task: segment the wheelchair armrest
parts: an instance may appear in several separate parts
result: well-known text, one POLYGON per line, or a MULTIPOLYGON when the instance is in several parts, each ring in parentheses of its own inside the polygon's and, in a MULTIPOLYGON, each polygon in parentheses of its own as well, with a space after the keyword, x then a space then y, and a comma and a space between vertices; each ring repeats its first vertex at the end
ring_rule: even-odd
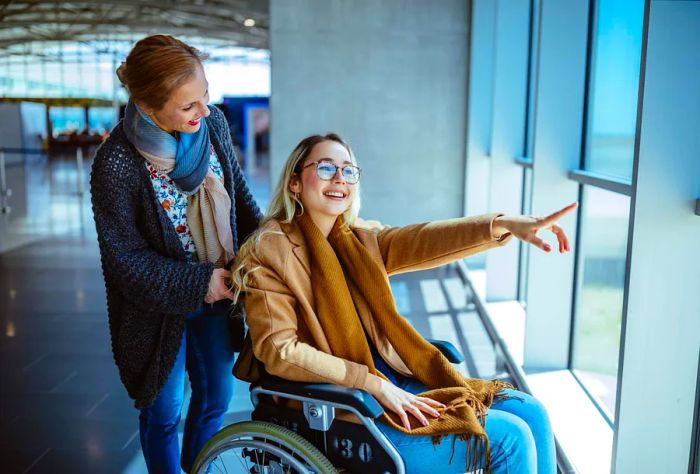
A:
MULTIPOLYGON (((349 406, 355 409, 363 416, 373 418, 377 418, 383 414, 384 410, 374 397, 364 390, 344 387, 332 384, 309 383, 289 381, 276 377, 269 376, 259 381, 256 385, 266 390, 276 392, 277 395, 284 398, 286 394, 315 399, 321 402, 325 401, 349 406)), ((251 386, 251 391, 254 387, 255 386, 251 386)))
POLYGON ((443 340, 427 339, 427 341, 437 348, 447 358, 449 362, 457 364, 464 361, 464 357, 462 353, 451 343, 443 340))

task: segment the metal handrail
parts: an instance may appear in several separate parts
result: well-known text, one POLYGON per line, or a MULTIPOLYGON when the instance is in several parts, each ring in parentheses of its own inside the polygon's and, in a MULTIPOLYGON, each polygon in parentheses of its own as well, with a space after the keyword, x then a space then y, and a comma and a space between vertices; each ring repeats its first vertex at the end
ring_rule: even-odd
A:
MULTIPOLYGON (((511 354, 505 342, 499 333, 489 315, 484 302, 476 291, 473 283, 469 275, 469 270, 464 260, 457 261, 457 271, 464 284, 469 288, 469 292, 473 303, 480 320, 491 340, 500 352, 503 357, 506 368, 518 390, 532 395, 532 392, 527 382, 525 374, 521 367, 515 360, 511 354)), ((558 471, 563 474, 575 474, 577 472, 563 450, 559 442, 555 438, 558 471)))
POLYGON ((8 154, 12 154, 31 155, 35 154, 39 155, 46 154, 46 150, 29 148, 5 147, 0 147, 0 151, 8 154))

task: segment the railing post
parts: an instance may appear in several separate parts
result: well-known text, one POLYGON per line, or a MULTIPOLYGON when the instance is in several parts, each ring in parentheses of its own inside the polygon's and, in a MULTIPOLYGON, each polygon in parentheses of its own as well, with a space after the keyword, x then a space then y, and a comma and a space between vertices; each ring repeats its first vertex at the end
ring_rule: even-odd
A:
POLYGON ((77 178, 77 192, 79 196, 83 196, 84 192, 83 175, 83 151, 81 146, 78 146, 76 150, 76 156, 77 178))
POLYGON ((7 202, 7 198, 11 195, 11 190, 7 189, 6 175, 5 152, 4 150, 0 150, 0 214, 10 214, 11 209, 7 202))

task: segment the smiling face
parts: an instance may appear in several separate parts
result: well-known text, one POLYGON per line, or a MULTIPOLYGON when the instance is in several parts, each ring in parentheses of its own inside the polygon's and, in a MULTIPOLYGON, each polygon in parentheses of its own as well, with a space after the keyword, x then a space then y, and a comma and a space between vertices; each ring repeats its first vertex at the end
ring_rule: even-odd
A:
POLYGON ((328 140, 315 145, 304 162, 300 173, 291 178, 289 188, 292 193, 298 193, 305 210, 316 224, 322 231, 326 228, 330 229, 335 222, 336 218, 349 209, 355 196, 356 185, 348 183, 343 177, 340 168, 330 180, 323 180, 318 175, 315 162, 330 162, 341 168, 348 165, 353 165, 350 154, 346 148, 338 142, 328 140))
POLYGON ((168 100, 160 110, 154 110, 139 104, 140 108, 163 130, 169 133, 175 132, 193 133, 199 130, 201 119, 209 116, 210 112, 207 106, 209 100, 208 85, 202 66, 197 65, 192 77, 173 91, 168 100))

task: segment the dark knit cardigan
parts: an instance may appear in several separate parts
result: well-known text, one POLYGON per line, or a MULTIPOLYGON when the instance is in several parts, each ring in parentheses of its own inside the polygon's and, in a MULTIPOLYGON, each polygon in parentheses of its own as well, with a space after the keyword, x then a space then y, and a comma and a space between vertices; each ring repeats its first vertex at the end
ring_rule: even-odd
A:
MULTIPOLYGON (((179 349, 186 314, 195 310, 202 305, 214 267, 212 263, 205 262, 189 263, 172 222, 156 198, 144 159, 127 139, 120 122, 97 151, 92 168, 91 181, 92 204, 106 289, 109 324, 113 354, 121 379, 137 408, 147 407, 153 403, 169 376, 179 349)), ((232 201, 231 216, 234 250, 257 228, 261 214, 248 188, 236 158, 227 122, 219 109, 213 106, 207 120, 211 140, 223 169, 224 185, 232 201)))

